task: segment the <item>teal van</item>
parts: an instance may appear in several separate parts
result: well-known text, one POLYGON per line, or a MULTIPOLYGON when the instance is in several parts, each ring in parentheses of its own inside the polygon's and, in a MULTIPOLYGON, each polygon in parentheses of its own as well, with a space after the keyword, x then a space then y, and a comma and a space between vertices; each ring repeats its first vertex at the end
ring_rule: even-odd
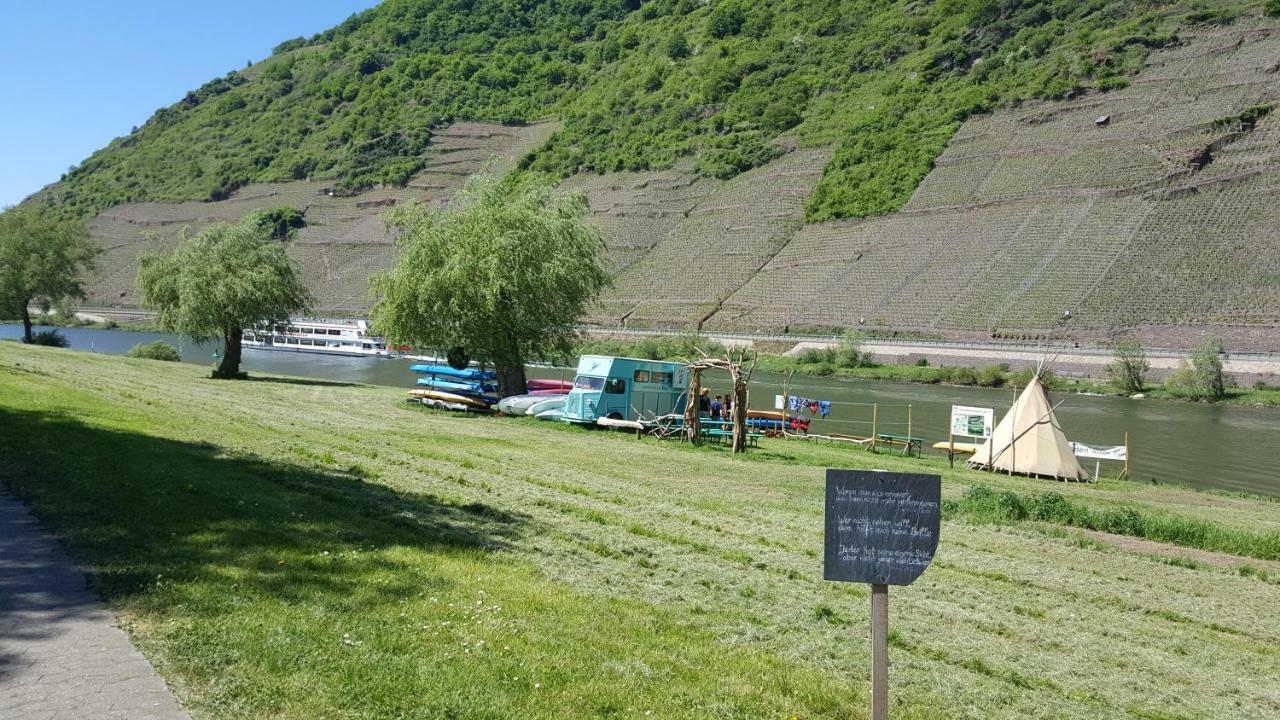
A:
POLYGON ((571 423, 594 424, 598 418, 645 420, 664 415, 685 412, 688 381, 688 367, 682 363, 604 356, 584 355, 580 359, 573 387, 566 400, 563 419, 571 423))

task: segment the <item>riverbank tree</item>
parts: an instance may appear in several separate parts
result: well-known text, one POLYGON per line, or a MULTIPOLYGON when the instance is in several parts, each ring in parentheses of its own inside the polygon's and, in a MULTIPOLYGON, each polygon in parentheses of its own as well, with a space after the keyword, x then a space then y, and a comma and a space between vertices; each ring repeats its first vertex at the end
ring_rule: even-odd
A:
POLYGON ((22 319, 23 341, 30 344, 34 341, 29 307, 36 302, 47 312, 49 307, 71 299, 81 299, 85 296, 80 273, 91 268, 99 249, 92 241, 83 220, 67 216, 45 205, 24 205, 8 208, 0 216, 0 315, 22 319))
POLYGON ((1179 367, 1165 379, 1165 388, 1174 395, 1188 400, 1215 402, 1226 397, 1227 379, 1224 370, 1223 355, 1224 351, 1220 340, 1210 337, 1190 352, 1190 363, 1185 360, 1179 362, 1179 367))
POLYGON ((492 363, 497 372, 500 390, 505 396, 526 392, 525 361, 564 356, 571 352, 577 325, 589 301, 609 283, 609 276, 597 260, 604 243, 598 231, 582 222, 588 205, 582 192, 558 192, 551 178, 533 173, 502 179, 484 172, 469 180, 446 211, 418 203, 395 209, 388 218, 388 227, 399 236, 401 255, 393 269, 372 278, 375 306, 372 313, 374 329, 395 342, 442 348, 463 347, 470 356, 492 363))
POLYGON ((1150 364, 1141 343, 1135 338, 1127 338, 1112 344, 1112 351, 1114 360, 1105 367, 1105 371, 1115 388, 1124 395, 1133 395, 1143 391, 1146 373, 1150 371, 1150 364))
POLYGON ((156 312, 156 320, 165 330, 190 336, 198 340, 224 340, 224 353, 212 377, 223 379, 244 377, 240 371, 242 334, 244 329, 257 325, 287 320, 291 314, 304 312, 311 302, 311 297, 282 245, 272 239, 271 230, 251 218, 237 225, 215 225, 194 236, 185 236, 170 254, 145 256, 140 263, 138 282, 143 305, 156 312))

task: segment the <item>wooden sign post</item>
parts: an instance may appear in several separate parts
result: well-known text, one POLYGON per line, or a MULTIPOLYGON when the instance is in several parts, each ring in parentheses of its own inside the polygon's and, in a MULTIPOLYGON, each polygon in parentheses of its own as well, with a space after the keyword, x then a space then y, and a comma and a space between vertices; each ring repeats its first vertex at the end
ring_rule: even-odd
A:
POLYGON ((909 585, 928 567, 937 548, 940 525, 941 476, 829 469, 827 473, 826 488, 824 554, 824 579, 831 581, 869 583, 871 587, 872 685, 871 720, 886 720, 888 715, 888 585, 909 585))

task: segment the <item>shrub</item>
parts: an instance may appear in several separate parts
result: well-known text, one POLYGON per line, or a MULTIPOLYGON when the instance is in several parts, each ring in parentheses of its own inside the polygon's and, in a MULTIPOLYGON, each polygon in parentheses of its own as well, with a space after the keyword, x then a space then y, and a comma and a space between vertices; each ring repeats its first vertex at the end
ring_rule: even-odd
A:
POLYGON ((929 367, 929 362, 927 358, 921 357, 915 361, 914 365, 918 367, 929 367))
POLYGON ((1005 381, 1005 373, 1004 368, 999 365, 987 365, 977 370, 976 377, 977 384, 986 387, 999 387, 1003 385, 1005 381))
POLYGON ((865 338, 863 334, 855 330, 846 330, 839 338, 834 354, 834 361, 838 366, 848 368, 863 367, 867 359, 862 350, 862 346, 865 338))
POLYGON ((1264 4, 1264 10, 1266 15, 1273 17, 1280 17, 1280 0, 1268 0, 1264 4))
POLYGON ((52 347, 65 348, 69 347, 69 342, 66 337, 54 330, 35 332, 32 337, 31 344, 52 347))
POLYGON ((1217 338, 1210 338, 1191 352, 1190 363, 1185 360, 1179 361, 1179 367, 1165 379, 1165 389, 1174 396, 1192 400, 1214 402, 1226 396, 1226 378, 1223 368, 1223 347, 1217 338))
POLYGON ((158 340, 150 343, 140 343, 135 345, 126 353, 126 357, 148 359, 164 361, 180 361, 181 357, 177 349, 163 341, 158 340))
POLYGON ((824 362, 817 365, 813 371, 815 375, 824 377, 833 375, 835 371, 835 368, 832 364, 824 362))
POLYGON ((690 48, 687 40, 683 32, 676 29, 668 39, 665 49, 666 53, 671 59, 676 60, 682 59, 688 56, 690 52, 690 48))

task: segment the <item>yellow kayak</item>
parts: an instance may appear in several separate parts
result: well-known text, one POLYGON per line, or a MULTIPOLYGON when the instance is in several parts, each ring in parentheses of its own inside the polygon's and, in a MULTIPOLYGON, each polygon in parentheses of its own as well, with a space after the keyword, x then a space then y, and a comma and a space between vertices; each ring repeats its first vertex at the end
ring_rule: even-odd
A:
MULTIPOLYGON (((956 453, 972 454, 977 452, 981 445, 955 442, 953 446, 956 453)), ((947 451, 952 445, 946 441, 941 441, 932 445, 933 448, 938 450, 947 451)))
POLYGON ((480 400, 462 395, 438 390, 424 389, 413 389, 408 392, 414 398, 425 401, 433 401, 458 405, 464 405, 471 408, 488 410, 488 405, 480 400))

